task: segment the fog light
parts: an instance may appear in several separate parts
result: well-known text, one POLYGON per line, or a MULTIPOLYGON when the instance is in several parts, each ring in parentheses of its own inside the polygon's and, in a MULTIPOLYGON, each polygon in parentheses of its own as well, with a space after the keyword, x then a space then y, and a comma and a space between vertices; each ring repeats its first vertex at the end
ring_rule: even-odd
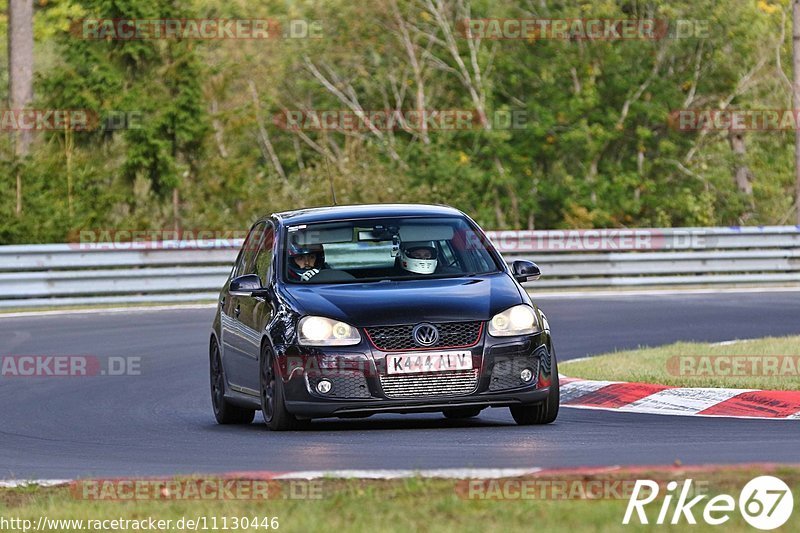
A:
POLYGON ((527 368, 526 368, 521 371, 520 376, 521 380, 526 383, 531 381, 533 377, 533 373, 531 369, 527 368))
POLYGON ((321 379, 318 383, 316 387, 317 391, 322 394, 326 394, 331 391, 332 385, 331 381, 325 379, 321 379))

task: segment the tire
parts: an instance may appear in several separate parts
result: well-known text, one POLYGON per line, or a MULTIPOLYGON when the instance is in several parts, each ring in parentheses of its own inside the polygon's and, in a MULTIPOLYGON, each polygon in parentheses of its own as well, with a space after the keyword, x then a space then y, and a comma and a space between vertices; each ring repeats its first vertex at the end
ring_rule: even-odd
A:
POLYGON ((557 365, 555 351, 552 349, 551 354, 552 359, 551 382, 547 399, 539 403, 514 406, 509 408, 513 418, 518 425, 540 425, 549 424, 555 421, 558 415, 560 401, 559 382, 557 365))
POLYGON ((449 419, 464 419, 476 417, 481 413, 481 409, 477 408, 455 408, 451 409, 443 410, 443 415, 449 419))
POLYGON ((263 418, 268 428, 273 431, 283 431, 296 429, 302 425, 286 408, 285 403, 283 380, 276 372, 277 366, 272 349, 266 344, 262 349, 261 356, 259 360, 259 375, 260 395, 263 418))
POLYGON ((249 424, 253 421, 255 414, 255 410, 243 408, 230 403, 225 397, 225 382, 224 371, 222 366, 219 348, 216 340, 211 341, 209 360, 210 366, 210 379, 212 408, 217 422, 222 425, 241 424, 249 424))

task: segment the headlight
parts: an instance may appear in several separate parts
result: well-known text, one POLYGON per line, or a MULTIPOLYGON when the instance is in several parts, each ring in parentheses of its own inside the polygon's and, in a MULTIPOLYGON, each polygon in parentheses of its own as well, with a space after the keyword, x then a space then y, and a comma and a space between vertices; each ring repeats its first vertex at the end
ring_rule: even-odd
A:
POLYGON ((526 305, 517 305, 506 310, 494 316, 490 322, 488 331, 490 335, 497 337, 521 335, 537 333, 541 331, 534 309, 526 305))
POLYGON ((357 329, 344 322, 334 320, 323 317, 312 316, 308 316, 301 319, 299 323, 299 342, 301 345, 318 346, 341 346, 354 345, 360 343, 361 339, 360 335, 357 329))

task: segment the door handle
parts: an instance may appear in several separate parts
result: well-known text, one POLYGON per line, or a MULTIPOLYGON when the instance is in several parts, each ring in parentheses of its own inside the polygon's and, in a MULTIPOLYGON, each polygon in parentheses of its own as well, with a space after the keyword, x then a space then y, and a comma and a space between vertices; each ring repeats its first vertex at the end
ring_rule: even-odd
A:
POLYGON ((236 318, 238 318, 240 314, 240 306, 237 304, 234 310, 234 314, 236 318))

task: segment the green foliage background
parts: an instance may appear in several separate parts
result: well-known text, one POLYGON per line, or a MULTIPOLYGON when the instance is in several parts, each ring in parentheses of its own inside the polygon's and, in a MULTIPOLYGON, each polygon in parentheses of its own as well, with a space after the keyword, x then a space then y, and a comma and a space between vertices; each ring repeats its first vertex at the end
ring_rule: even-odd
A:
MULTIPOLYGON (((281 0, 37 0, 35 108, 91 109, 104 116, 121 111, 140 117, 137 128, 37 133, 32 152, 25 160, 14 159, 10 135, 0 138, 0 243, 54 242, 74 239, 80 229, 243 228, 262 213, 330 203, 328 173, 332 176, 340 203, 389 202, 443 202, 467 211, 487 228, 543 228, 784 224, 793 219, 793 132, 749 132, 744 135, 745 154, 734 154, 727 132, 682 132, 669 125, 670 112, 682 108, 791 109, 791 20, 789 0, 524 0, 377 0, 373 2, 281 0), (469 40, 457 35, 458 23, 465 18, 511 18, 515 17, 692 19, 708 21, 708 36, 644 41, 469 40), (95 41, 76 38, 69 26, 82 18, 233 18, 319 21, 323 37, 315 39, 95 41), (484 109, 487 115, 524 111, 528 120, 522 129, 482 127, 464 131, 403 130, 371 132, 289 131, 274 124, 275 114, 287 109, 415 109, 420 88, 428 110, 484 109), (752 176, 752 194, 737 187, 734 172, 746 166, 752 176), (16 172, 22 175, 22 213, 15 213, 16 172), (448 45, 447 32, 454 32, 454 47, 448 45)), ((0 14, 0 98, 7 99, 6 12, 0 14)))

